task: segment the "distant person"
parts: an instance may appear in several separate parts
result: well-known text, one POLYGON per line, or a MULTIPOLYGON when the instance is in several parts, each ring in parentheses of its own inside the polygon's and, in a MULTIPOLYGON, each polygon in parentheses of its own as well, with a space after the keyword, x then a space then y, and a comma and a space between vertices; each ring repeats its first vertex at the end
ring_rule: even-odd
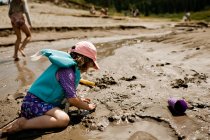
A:
POLYGON ((25 57, 24 49, 28 42, 30 41, 31 37, 31 33, 30 28, 32 27, 29 12, 27 2, 27 0, 9 0, 9 16, 11 20, 11 22, 13 29, 14 30, 17 37, 17 39, 15 43, 14 55, 13 57, 15 61, 19 61, 18 52, 19 50, 23 57, 25 57), (26 37, 21 44, 21 39, 22 39, 21 35, 21 31, 25 33, 26 37), (25 13, 29 26, 29 28, 25 22, 24 15, 25 13))
POLYGON ((90 10, 90 14, 95 15, 96 13, 96 11, 94 5, 92 5, 90 10))
MULTIPOLYGON (((71 105, 81 109, 90 110, 94 110, 97 106, 88 98, 79 98, 76 93, 76 88, 79 84, 81 72, 85 72, 92 67, 96 69, 100 69, 96 61, 97 53, 95 46, 90 42, 86 41, 82 41, 74 45, 68 52, 68 53, 61 51, 47 49, 43 49, 40 53, 48 58, 52 64, 44 71, 32 85, 27 94, 24 98, 21 107, 21 112, 20 117, 10 124, 1 129, 0 133, 12 133, 23 130, 30 129, 60 128, 65 127, 69 124, 70 119, 67 113, 63 111, 60 107, 63 100, 66 99, 71 105)), ((35 56, 34 59, 41 57, 39 56, 35 56)))
POLYGON ((132 17, 136 17, 140 15, 139 9, 137 8, 134 10, 132 7, 130 10, 130 14, 132 17))
POLYGON ((139 16, 140 12, 139 14, 139 9, 135 9, 133 13, 133 17, 135 17, 139 16))
POLYGON ((184 22, 188 22, 191 21, 191 13, 190 12, 186 12, 184 16, 183 15, 183 20, 184 22))
POLYGON ((107 16, 108 14, 108 8, 101 8, 100 13, 100 15, 104 15, 107 16))

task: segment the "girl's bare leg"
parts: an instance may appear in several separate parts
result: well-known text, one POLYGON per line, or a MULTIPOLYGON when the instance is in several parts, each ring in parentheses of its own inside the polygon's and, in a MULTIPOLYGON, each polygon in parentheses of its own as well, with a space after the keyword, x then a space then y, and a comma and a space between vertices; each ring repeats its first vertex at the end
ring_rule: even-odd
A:
POLYGON ((27 25, 25 24, 21 26, 21 30, 25 33, 26 37, 23 42, 20 48, 19 49, 19 50, 23 57, 24 56, 25 58, 25 54, 24 51, 23 51, 28 42, 31 40, 31 32, 27 25))
POLYGON ((18 61, 19 60, 18 56, 18 52, 21 41, 21 33, 20 29, 14 26, 13 25, 13 30, 14 30, 17 38, 15 43, 14 56, 13 57, 15 61, 18 61))
POLYGON ((66 127, 68 124, 70 120, 69 116, 65 112, 58 108, 54 108, 45 113, 45 115, 37 117, 31 119, 27 119, 23 117, 17 119, 14 123, 9 126, 6 127, 1 130, 4 132, 11 133, 19 131, 26 129, 38 129, 51 128, 62 127, 66 127))

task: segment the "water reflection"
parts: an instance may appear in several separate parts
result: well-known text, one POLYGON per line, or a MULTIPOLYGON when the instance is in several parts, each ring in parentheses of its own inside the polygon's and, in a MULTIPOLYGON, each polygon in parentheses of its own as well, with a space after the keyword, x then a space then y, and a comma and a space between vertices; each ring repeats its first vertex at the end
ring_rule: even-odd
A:
POLYGON ((18 98, 18 96, 22 96, 18 94, 25 94, 25 90, 27 89, 27 86, 31 85, 35 78, 35 76, 34 72, 33 72, 27 67, 27 63, 26 60, 24 60, 21 62, 22 61, 15 62, 15 64, 17 68, 17 78, 15 79, 18 83, 18 85, 19 83, 18 88, 14 96, 16 97, 14 98, 18 98))

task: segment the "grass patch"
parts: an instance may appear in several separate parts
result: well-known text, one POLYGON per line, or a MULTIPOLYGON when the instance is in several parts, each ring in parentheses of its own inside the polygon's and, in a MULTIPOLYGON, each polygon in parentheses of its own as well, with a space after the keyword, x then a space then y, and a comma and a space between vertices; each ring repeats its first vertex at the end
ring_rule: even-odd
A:
POLYGON ((69 0, 70 2, 74 2, 80 4, 85 4, 86 3, 85 0, 69 0))
POLYGON ((193 15, 191 16, 193 20, 203 20, 209 22, 210 22, 210 9, 206 11, 196 12, 191 14, 193 15))
POLYGON ((163 18, 173 21, 180 21, 182 19, 183 15, 183 13, 181 13, 171 14, 167 13, 165 14, 151 15, 150 16, 150 17, 157 18, 163 18))
MULTIPOLYGON (((201 21, 200 20, 208 22, 210 22, 210 9, 207 10, 198 12, 191 12, 191 19, 193 20, 197 20, 201 21)), ((166 14, 150 15, 150 17, 159 18, 163 18, 170 19, 172 21, 178 21, 182 20, 184 14, 185 14, 184 12, 182 13, 178 13, 172 14, 166 13, 166 14)))

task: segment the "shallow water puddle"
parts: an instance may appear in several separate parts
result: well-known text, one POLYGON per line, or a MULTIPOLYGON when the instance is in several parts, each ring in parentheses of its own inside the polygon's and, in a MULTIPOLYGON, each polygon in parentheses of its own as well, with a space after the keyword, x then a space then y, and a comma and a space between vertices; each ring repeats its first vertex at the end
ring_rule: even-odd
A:
POLYGON ((91 131, 88 136, 90 138, 88 139, 107 140, 137 140, 141 138, 154 140, 158 139, 159 140, 173 140, 177 139, 174 134, 174 132, 167 127, 161 125, 155 122, 145 121, 139 121, 141 122, 131 123, 133 124, 115 125, 109 125, 103 132, 97 131, 91 131))
POLYGON ((191 133, 192 132, 196 131, 196 130, 200 129, 201 126, 198 124, 192 119, 186 115, 182 116, 176 116, 172 118, 171 118, 175 125, 176 123, 176 127, 180 128, 177 130, 181 132, 184 134, 189 136, 191 133))
MULTIPOLYGON (((29 57, 24 58, 21 58, 21 60, 17 62, 13 62, 12 56, 11 55, 13 51, 12 47, 8 47, 4 54, 3 52, 0 61, 1 68, 0 79, 1 83, 0 86, 1 98, 5 98, 8 93, 10 94, 14 94, 18 92, 27 86, 29 86, 35 79, 35 77, 39 76, 49 64, 49 61, 43 60, 32 62, 29 57), (5 71, 7 71, 7 74, 5 74, 5 71), (24 76, 28 76, 27 78, 24 76), (27 74, 25 74, 26 71, 27 74)), ((96 46, 98 50, 98 57, 99 61, 104 58, 110 55, 113 55, 115 50, 118 48, 122 47, 124 45, 128 45, 130 46, 136 43, 139 43, 143 37, 148 36, 153 36, 156 34, 139 34, 139 35, 117 36, 107 37, 89 38, 89 40, 93 42, 96 46)), ((77 42, 80 41, 77 39, 65 39, 61 40, 58 40, 50 42, 46 41, 36 42, 31 42, 27 48, 26 49, 27 56, 31 56, 32 55, 38 51, 45 48, 51 49, 55 49, 59 50, 66 51, 77 42)), ((161 34, 157 33, 156 35, 168 34, 168 32, 165 32, 161 34)))

